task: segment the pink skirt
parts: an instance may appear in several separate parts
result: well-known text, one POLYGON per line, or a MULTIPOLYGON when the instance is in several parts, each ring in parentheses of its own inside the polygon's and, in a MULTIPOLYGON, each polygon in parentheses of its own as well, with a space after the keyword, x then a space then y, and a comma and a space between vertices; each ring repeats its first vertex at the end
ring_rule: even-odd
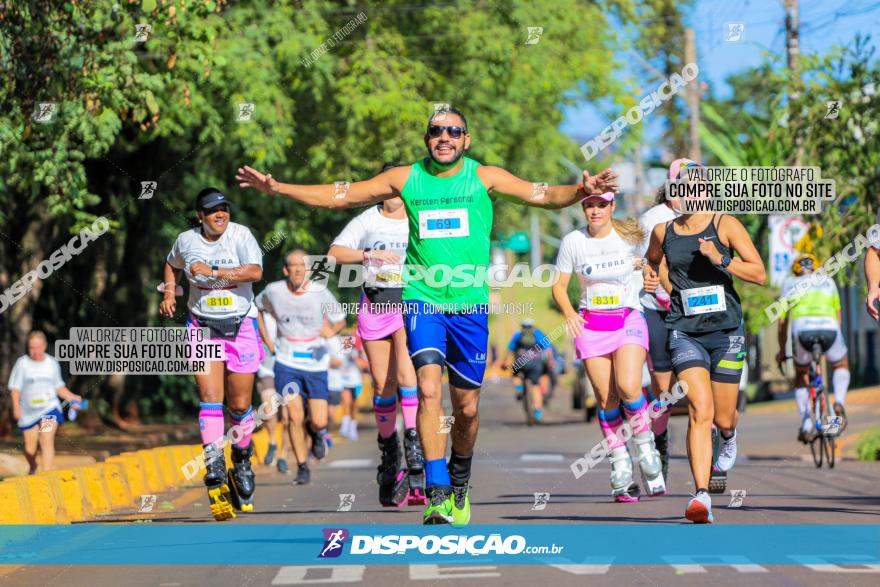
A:
MULTIPOLYGON (((622 346, 629 344, 641 345, 647 352, 649 343, 648 330, 644 315, 640 310, 626 309, 626 315, 622 322, 621 326, 612 330, 591 330, 586 324, 584 331, 574 341, 575 345, 576 357, 581 360, 613 353, 622 346)), ((597 313, 588 313, 583 310, 582 315, 590 322, 600 322, 595 319, 597 313)))
MULTIPOLYGON (((213 341, 217 341, 222 344, 226 367, 230 371, 236 373, 256 373, 265 355, 258 330, 257 318, 245 317, 235 338, 212 338, 213 341)), ((191 313, 187 324, 187 328, 200 328, 199 324, 196 316, 191 313)))
POLYGON ((398 312, 372 312, 371 309, 372 304, 362 292, 360 301, 357 325, 357 334, 363 340, 380 340, 389 337, 396 331, 404 327, 402 314, 398 312))

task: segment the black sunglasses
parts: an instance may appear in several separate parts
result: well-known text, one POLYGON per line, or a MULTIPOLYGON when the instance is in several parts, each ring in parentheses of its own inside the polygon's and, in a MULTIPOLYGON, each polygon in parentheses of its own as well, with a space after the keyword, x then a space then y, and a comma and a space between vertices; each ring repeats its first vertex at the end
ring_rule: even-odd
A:
POLYGON ((433 138, 441 137, 445 129, 449 133, 450 138, 457 139, 461 137, 466 132, 464 128, 460 126, 452 126, 430 125, 428 127, 428 135, 433 138))

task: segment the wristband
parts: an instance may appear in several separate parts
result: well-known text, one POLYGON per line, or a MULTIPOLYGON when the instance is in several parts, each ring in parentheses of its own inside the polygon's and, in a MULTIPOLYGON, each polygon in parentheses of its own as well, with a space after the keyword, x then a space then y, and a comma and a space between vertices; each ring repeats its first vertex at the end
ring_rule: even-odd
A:
POLYGON ((211 274, 212 278, 217 279, 218 275, 219 267, 216 265, 212 265, 211 268, 212 273, 211 274))

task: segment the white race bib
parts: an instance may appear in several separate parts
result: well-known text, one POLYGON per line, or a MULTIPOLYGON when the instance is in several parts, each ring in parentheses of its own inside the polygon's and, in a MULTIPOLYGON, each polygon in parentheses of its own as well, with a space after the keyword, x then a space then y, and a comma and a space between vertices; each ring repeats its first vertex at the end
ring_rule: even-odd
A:
POLYGON ((235 299, 232 293, 227 291, 213 291, 202 298, 200 302, 202 311, 207 314, 228 313, 233 313, 236 309, 235 299))
POLYGON ((592 310, 604 310, 617 309, 622 306, 622 302, 626 297, 628 287, 622 284, 599 283, 588 286, 587 291, 587 309, 592 310))
POLYGON ((469 236, 469 229, 467 209, 432 210, 419 211, 419 237, 423 239, 432 238, 465 237, 469 236))
POLYGON ((680 292, 684 312, 686 316, 691 316, 717 312, 726 311, 726 302, 724 286, 709 286, 707 287, 686 289, 680 292))

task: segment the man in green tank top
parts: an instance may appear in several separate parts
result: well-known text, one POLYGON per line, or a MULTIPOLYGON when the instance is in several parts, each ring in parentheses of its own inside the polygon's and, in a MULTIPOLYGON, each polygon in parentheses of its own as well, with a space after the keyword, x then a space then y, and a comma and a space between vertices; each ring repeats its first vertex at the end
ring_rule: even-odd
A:
POLYGON ((428 156, 410 166, 393 168, 365 181, 315 185, 286 184, 247 166, 239 169, 236 177, 242 187, 253 187, 270 195, 282 195, 309 206, 333 209, 366 206, 397 196, 402 197, 410 220, 403 300, 409 351, 418 376, 419 397, 418 428, 425 458, 426 488, 429 503, 423 517, 424 524, 450 523, 457 526, 466 525, 471 517, 468 490, 473 450, 479 424, 478 412, 479 394, 485 369, 488 338, 488 270, 494 199, 502 197, 519 204, 547 208, 564 208, 589 195, 617 191, 616 175, 609 168, 594 177, 585 171, 582 184, 549 186, 545 183, 526 181, 499 167, 484 166, 464 155, 472 143, 465 116, 457 109, 436 110, 429 120, 424 138, 428 156), (441 384, 444 365, 448 370, 454 421, 446 420, 442 409, 441 384), (446 463, 446 433, 453 437, 452 456, 446 463))

